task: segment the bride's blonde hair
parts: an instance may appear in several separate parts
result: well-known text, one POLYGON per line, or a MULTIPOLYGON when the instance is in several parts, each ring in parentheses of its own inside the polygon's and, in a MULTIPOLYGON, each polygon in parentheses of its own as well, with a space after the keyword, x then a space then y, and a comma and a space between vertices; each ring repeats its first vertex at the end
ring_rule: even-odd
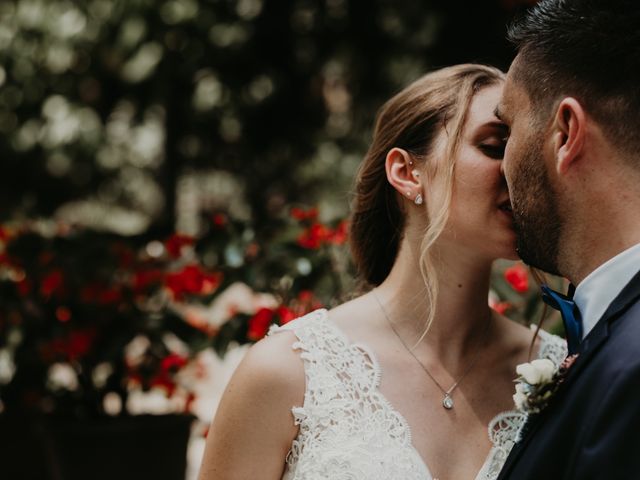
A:
POLYGON ((356 177, 350 222, 350 245, 355 264, 363 280, 371 286, 377 286, 388 276, 397 256, 405 225, 404 200, 388 182, 385 169, 385 161, 388 153, 394 146, 406 150, 413 158, 417 168, 428 167, 430 174, 441 176, 445 184, 445 194, 440 205, 431 206, 434 213, 430 219, 420 246, 420 268, 430 309, 421 340, 427 332, 435 315, 434 307, 438 292, 436 273, 431 256, 431 248, 444 229, 449 214, 456 157, 470 104, 475 94, 484 87, 500 83, 504 80, 504 73, 493 67, 476 64, 464 64, 441 69, 424 75, 387 101, 378 112, 371 145, 361 164, 356 177), (443 161, 433 161, 430 156, 434 141, 441 129, 445 129, 448 138, 443 161))

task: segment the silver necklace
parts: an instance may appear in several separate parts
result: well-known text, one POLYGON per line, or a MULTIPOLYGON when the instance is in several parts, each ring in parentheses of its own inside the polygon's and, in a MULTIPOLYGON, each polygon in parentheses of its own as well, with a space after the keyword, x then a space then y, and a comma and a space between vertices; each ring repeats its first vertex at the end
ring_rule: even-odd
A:
MULTIPOLYGON (((454 408, 454 401, 452 397, 453 392, 472 369, 475 365, 481 352, 480 345, 472 361, 463 373, 454 383, 449 389, 444 389, 429 371, 426 367, 406 344, 395 328, 374 289, 372 293, 390 327, 402 345, 415 360, 434 383, 441 391, 444 396, 442 404, 445 409, 450 410, 454 408)), ((487 335, 492 316, 490 314, 485 326, 485 330, 483 334, 483 342, 487 335)))

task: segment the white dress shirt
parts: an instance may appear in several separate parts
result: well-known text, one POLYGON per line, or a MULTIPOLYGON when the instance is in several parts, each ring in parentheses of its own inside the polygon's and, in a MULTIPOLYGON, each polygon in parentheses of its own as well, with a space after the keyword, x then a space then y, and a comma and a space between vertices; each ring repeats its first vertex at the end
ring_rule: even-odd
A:
POLYGON ((640 244, 637 244, 605 262, 587 276, 576 288, 573 299, 580 311, 583 324, 583 338, 585 338, 605 312, 607 308, 640 269, 640 244))

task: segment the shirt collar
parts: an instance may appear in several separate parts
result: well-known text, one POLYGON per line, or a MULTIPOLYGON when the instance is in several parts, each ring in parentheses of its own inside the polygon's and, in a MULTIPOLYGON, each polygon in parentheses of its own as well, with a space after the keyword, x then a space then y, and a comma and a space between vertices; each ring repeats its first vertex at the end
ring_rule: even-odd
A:
POLYGON ((637 244, 605 262, 587 276, 576 288, 573 298, 581 313, 583 325, 583 338, 587 336, 605 312, 608 307, 625 286, 640 269, 640 244, 637 244))

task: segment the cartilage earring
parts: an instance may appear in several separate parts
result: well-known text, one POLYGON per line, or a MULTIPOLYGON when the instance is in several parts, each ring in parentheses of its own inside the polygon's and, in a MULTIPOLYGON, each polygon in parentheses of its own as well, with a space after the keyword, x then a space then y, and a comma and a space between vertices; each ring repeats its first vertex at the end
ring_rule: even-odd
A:
POLYGON ((423 199, 421 194, 420 193, 415 197, 414 202, 416 205, 420 205, 423 204, 423 199))

